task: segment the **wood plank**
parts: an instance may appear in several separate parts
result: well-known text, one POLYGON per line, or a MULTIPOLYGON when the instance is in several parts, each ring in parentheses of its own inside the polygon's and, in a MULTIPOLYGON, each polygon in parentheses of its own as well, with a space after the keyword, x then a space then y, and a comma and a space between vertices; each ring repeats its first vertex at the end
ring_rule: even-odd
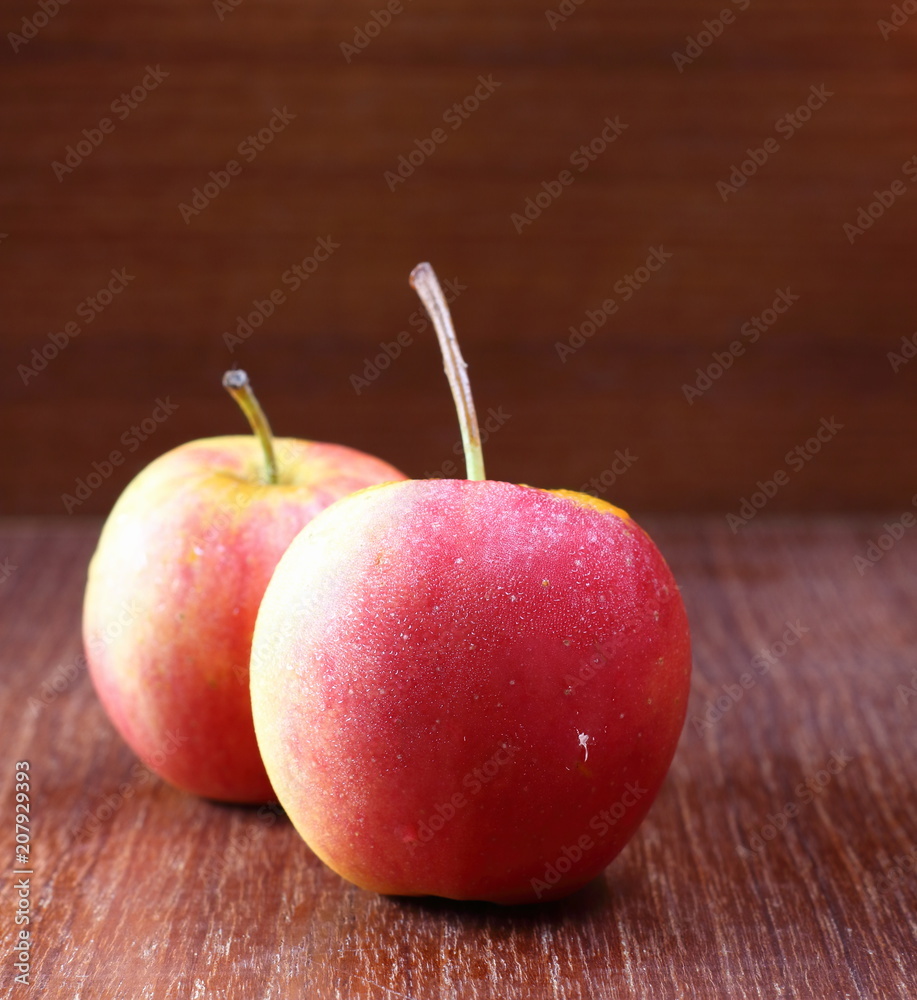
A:
MULTIPOLYGON (((198 996, 276 998, 298 991, 317 998, 624 998, 652 996, 726 1000, 823 997, 908 998, 917 972, 917 874, 899 868, 917 849, 914 663, 917 635, 911 608, 917 542, 909 533, 862 575, 852 562, 882 531, 881 519, 762 519, 733 537, 719 519, 655 518, 647 520, 683 589, 692 623, 696 670, 688 723, 664 790, 636 837, 602 878, 568 901, 528 909, 381 897, 350 887, 315 860, 285 819, 197 800, 137 774, 136 761, 108 724, 79 661, 78 621, 83 579, 99 525, 89 520, 0 522, 0 563, 15 567, 0 585, 0 756, 5 762, 0 798, 10 820, 14 760, 32 762, 35 860, 31 899, 35 945, 31 988, 50 998, 198 996), (744 672, 752 684, 731 697, 744 672), (706 705, 725 696, 718 715, 706 705)), ((1 934, 6 955, 15 930, 9 905, 1 934)), ((3 856, 12 857, 11 821, 0 834, 3 856)), ((7 960, 3 996, 17 996, 7 960)))

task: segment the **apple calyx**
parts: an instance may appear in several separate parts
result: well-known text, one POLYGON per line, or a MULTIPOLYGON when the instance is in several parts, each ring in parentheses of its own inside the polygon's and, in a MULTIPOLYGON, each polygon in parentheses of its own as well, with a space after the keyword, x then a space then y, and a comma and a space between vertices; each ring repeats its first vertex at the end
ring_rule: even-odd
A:
POLYGON ((437 334, 447 376, 459 419, 466 465, 466 478, 471 481, 482 481, 486 479, 479 427, 467 371, 467 366, 463 359, 453 325, 448 305, 432 266, 426 262, 416 265, 410 276, 410 283, 420 298, 429 315, 437 334))
POLYGON ((278 471, 273 441, 273 435, 266 416, 252 389, 247 373, 240 369, 232 369, 224 373, 222 381, 223 385, 242 410, 263 450, 265 461, 265 483, 275 485, 279 482, 278 471))

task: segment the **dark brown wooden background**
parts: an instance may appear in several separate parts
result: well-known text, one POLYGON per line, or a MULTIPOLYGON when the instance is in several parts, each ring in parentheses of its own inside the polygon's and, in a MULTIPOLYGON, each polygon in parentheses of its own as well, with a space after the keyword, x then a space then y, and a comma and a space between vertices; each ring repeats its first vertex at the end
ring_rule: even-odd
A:
MULTIPOLYGON (((728 0, 587 0, 552 32, 541 1, 405 0, 405 10, 348 65, 339 46, 383 4, 342 0, 245 0, 221 20, 208 0, 84 1, 68 4, 18 52, 1 45, 0 292, 0 512, 63 513, 61 497, 166 396, 179 408, 79 510, 105 513, 132 473, 171 446, 193 437, 243 430, 218 378, 232 362, 248 368, 279 433, 341 441, 379 454, 419 477, 448 461, 458 434, 432 336, 420 338, 360 396, 349 383, 382 341, 394 341, 417 306, 406 275, 423 258, 467 286, 454 309, 482 411, 501 407, 512 417, 487 445, 492 477, 576 488, 609 467, 618 448, 639 458, 608 495, 637 510, 732 510, 828 417, 845 429, 772 500, 771 510, 898 508, 914 491, 917 362, 893 373, 886 355, 917 328, 912 246, 917 194, 911 189, 852 246, 841 228, 917 154, 917 17, 885 39, 876 23, 893 5, 865 0, 756 0, 681 74, 672 58, 728 0), (227 351, 222 334, 324 235, 342 246, 238 351, 227 351), (691 407, 680 388, 788 285, 800 302, 691 407), (574 357, 561 365, 554 346, 659 244, 674 256, 574 357), (715 188, 747 150, 774 135, 774 122, 822 84, 835 96, 725 204, 715 188), (534 224, 518 236, 509 218, 601 130, 604 117, 619 117, 629 128, 534 224), (113 267, 137 276, 126 291, 27 386, 17 371, 105 280, 113 267), (382 176, 473 89, 480 73, 501 86, 406 183, 390 193, 382 176), (185 224, 177 207, 230 159, 248 134, 266 126, 276 106, 297 117, 200 215, 185 224), (149 64, 169 75, 74 172, 59 182, 51 168, 144 75, 149 64)), ((15 31, 38 9, 31 0, 4 3, 3 31, 15 31)))

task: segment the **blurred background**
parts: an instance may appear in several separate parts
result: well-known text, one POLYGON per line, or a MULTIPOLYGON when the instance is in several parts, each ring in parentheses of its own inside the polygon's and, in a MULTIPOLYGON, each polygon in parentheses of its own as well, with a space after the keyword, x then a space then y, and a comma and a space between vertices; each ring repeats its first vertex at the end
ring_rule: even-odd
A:
POLYGON ((912 240, 917 209, 917 13, 877 0, 560 0, 555 3, 470 0, 154 0, 126 5, 108 0, 9 0, 3 6, 0 192, 0 514, 105 514, 133 474, 168 448, 195 437, 246 432, 243 418, 219 384, 226 367, 246 368, 277 433, 345 443, 380 455, 415 477, 447 473, 459 434, 434 335, 425 328, 407 277, 416 262, 430 260, 446 283, 483 423, 491 428, 485 454, 490 478, 594 491, 633 511, 734 511, 771 481, 767 512, 908 509, 917 484, 917 311, 912 240))

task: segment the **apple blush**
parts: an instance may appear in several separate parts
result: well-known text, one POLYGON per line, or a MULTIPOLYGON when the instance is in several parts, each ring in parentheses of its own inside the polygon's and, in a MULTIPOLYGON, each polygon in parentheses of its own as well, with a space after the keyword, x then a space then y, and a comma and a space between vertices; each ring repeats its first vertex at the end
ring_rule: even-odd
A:
POLYGON ((259 754, 252 723, 248 678, 252 635, 258 607, 272 572, 290 542, 313 517, 334 501, 366 486, 405 477, 380 459, 343 446, 286 438, 274 439, 244 371, 232 370, 224 378, 224 385, 242 407, 255 433, 249 436, 224 436, 188 442, 157 458, 127 486, 107 519, 89 569, 83 615, 83 634, 90 676, 109 717, 130 747, 156 774, 177 787, 208 798, 238 802, 266 802, 275 798, 259 754))
POLYGON ((600 874, 631 838, 661 788, 684 723, 691 665, 688 621, 675 580, 654 543, 624 511, 589 495, 486 480, 473 401, 445 301, 430 265, 421 264, 411 278, 437 329, 461 423, 469 479, 406 481, 371 487, 338 502, 311 521, 282 557, 264 595, 253 638, 251 680, 254 725, 263 759, 280 803, 309 847, 338 874, 364 888, 386 894, 439 896, 511 904, 553 899, 572 893, 600 874))

